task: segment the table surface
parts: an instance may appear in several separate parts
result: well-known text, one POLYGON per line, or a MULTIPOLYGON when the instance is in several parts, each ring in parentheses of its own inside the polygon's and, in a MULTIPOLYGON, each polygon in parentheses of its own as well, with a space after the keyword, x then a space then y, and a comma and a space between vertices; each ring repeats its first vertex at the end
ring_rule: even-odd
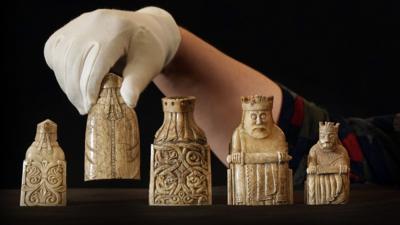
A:
POLYGON ((312 224, 344 224, 400 224, 400 191, 399 187, 370 185, 352 185, 349 204, 343 205, 308 206, 303 203, 303 190, 294 190, 294 200, 295 204, 282 206, 226 206, 226 187, 213 187, 213 206, 199 206, 157 207, 148 205, 148 189, 118 189, 114 188, 68 189, 68 201, 66 207, 19 207, 19 200, 20 190, 0 189, 1 207, 1 224, 50 224, 54 225, 71 224, 181 224, 193 225, 198 224, 206 225, 215 224, 312 224))

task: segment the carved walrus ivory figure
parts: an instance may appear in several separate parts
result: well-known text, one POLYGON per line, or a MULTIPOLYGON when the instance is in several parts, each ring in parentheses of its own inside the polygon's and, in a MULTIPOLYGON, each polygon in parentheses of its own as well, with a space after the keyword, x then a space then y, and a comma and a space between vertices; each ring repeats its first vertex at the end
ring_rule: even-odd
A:
POLYGON ((229 166, 227 173, 228 182, 227 186, 228 190, 228 205, 270 205, 289 204, 293 203, 292 170, 288 168, 288 163, 291 158, 288 154, 288 148, 284 133, 273 121, 272 114, 273 97, 258 96, 253 96, 242 97, 242 107, 243 111, 241 123, 235 130, 232 137, 232 141, 230 145, 230 152, 227 158, 229 166))
POLYGON ((52 121, 47 119, 37 125, 37 129, 35 139, 31 146, 28 148, 23 165, 22 181, 20 201, 20 206, 65 206, 67 202, 66 195, 67 188, 66 177, 66 163, 64 153, 57 141, 57 125, 52 121))
POLYGON ((155 135, 155 139, 151 149, 149 200, 149 205, 208 205, 212 203, 211 182, 210 150, 205 134, 197 125, 194 120, 193 112, 194 112, 195 97, 168 97, 162 99, 164 115, 164 122, 155 135))
POLYGON ((310 205, 331 204, 343 204, 349 201, 350 180, 349 182, 350 163, 348 153, 339 140, 338 135, 339 123, 327 122, 319 122, 319 140, 311 149, 308 156, 307 178, 305 184, 305 197, 306 203, 310 205))
POLYGON ((96 104, 90 110, 87 121, 85 147, 85 181, 103 179, 140 179, 140 142, 138 124, 136 114, 134 110, 125 104, 120 94, 120 90, 122 78, 114 74, 109 73, 103 80, 99 97, 96 104))

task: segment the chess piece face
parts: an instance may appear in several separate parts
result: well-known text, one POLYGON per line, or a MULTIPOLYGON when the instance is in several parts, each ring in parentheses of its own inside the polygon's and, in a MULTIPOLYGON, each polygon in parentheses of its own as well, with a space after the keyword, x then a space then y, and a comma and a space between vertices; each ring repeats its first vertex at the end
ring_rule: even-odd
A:
POLYGON ((155 135, 155 139, 151 149, 151 160, 149 194, 149 204, 165 206, 170 205, 210 205, 212 200, 211 182, 210 149, 203 131, 198 126, 195 122, 193 114, 195 101, 195 97, 170 97, 162 99, 164 115, 164 120, 162 125, 155 135))
POLYGON ((67 188, 66 183, 66 165, 64 153, 57 141, 57 126, 52 120, 45 120, 37 125, 37 130, 35 140, 28 149, 23 164, 23 171, 21 193, 20 202, 20 206, 65 206, 67 201, 66 196, 66 192, 67 188))
POLYGON ((350 162, 347 151, 339 141, 338 137, 339 123, 327 122, 320 122, 319 125, 319 140, 311 149, 308 156, 307 178, 305 184, 305 197, 306 203, 311 205, 330 204, 343 204, 348 202, 350 186, 349 176, 350 162))
POLYGON ((85 147, 85 181, 104 179, 140 179, 140 141, 138 124, 135 111, 124 103, 119 91, 122 83, 122 78, 114 74, 108 74, 103 81, 99 97, 96 104, 92 107, 88 115, 86 130, 85 147))
POLYGON ((336 131, 332 130, 322 130, 324 131, 320 131, 319 136, 319 142, 318 142, 322 150, 326 151, 328 152, 333 151, 337 148, 338 136, 336 131))
POLYGON ((253 110, 244 111, 244 113, 243 126, 245 131, 251 136, 258 139, 266 138, 271 132, 273 124, 271 112, 266 110, 257 110, 259 111, 253 110))
POLYGON ((229 168, 227 172, 228 182, 228 204, 237 205, 267 205, 288 204, 292 204, 292 172, 288 166, 288 162, 291 158, 288 154, 287 144, 283 133, 278 126, 275 125, 272 116, 272 112, 273 98, 262 96, 248 96, 242 98, 242 105, 243 111, 241 124, 236 128, 232 137, 230 152, 227 158, 229 168))

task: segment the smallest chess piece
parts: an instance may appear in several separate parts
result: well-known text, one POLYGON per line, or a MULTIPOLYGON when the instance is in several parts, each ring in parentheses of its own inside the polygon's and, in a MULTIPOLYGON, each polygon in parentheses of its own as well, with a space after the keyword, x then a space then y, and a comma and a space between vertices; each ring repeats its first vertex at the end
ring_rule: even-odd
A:
POLYGON ((67 201, 66 196, 67 185, 66 182, 66 163, 64 153, 57 141, 57 124, 48 119, 37 125, 37 129, 35 139, 31 146, 27 150, 25 158, 23 162, 23 169, 20 202, 20 206, 65 206, 67 201))
POLYGON ((350 167, 350 163, 348 154, 346 150, 339 140, 338 135, 339 123, 327 122, 319 122, 319 140, 311 149, 308 157, 307 178, 305 184, 305 200, 308 205, 337 204, 342 204, 347 203, 349 199, 350 183, 349 177, 350 167))

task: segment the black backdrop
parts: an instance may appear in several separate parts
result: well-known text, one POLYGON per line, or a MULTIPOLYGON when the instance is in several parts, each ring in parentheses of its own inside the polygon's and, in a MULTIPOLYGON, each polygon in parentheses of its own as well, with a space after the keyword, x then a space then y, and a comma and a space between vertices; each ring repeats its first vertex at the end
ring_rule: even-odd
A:
MULTIPOLYGON (((73 187, 129 187, 148 187, 149 158, 150 146, 155 132, 162 123, 162 112, 160 102, 162 95, 152 83, 143 93, 136 109, 139 119, 141 134, 142 166, 142 181, 119 181, 83 182, 84 137, 86 116, 80 116, 58 86, 52 71, 47 67, 42 53, 45 41, 55 30, 82 13, 99 8, 114 8, 133 10, 150 5, 159 6, 171 12, 177 22, 231 56, 253 67, 311 100, 316 102, 331 111, 346 116, 368 117, 373 115, 399 112, 399 84, 395 77, 399 75, 398 58, 400 47, 400 39, 396 32, 399 28, 399 7, 394 2, 384 1, 376 1, 370 4, 362 1, 329 1, 299 2, 277 1, 273 4, 260 1, 130 1, 18 1, 15 8, 2 8, 2 74, 6 81, 2 86, 2 125, 1 188, 19 188, 21 180, 22 164, 25 152, 33 140, 37 123, 49 117, 58 124, 59 143, 65 152, 68 164, 68 186, 73 187)), ((213 163, 213 184, 225 184, 225 171, 221 163, 214 158, 213 163)))

